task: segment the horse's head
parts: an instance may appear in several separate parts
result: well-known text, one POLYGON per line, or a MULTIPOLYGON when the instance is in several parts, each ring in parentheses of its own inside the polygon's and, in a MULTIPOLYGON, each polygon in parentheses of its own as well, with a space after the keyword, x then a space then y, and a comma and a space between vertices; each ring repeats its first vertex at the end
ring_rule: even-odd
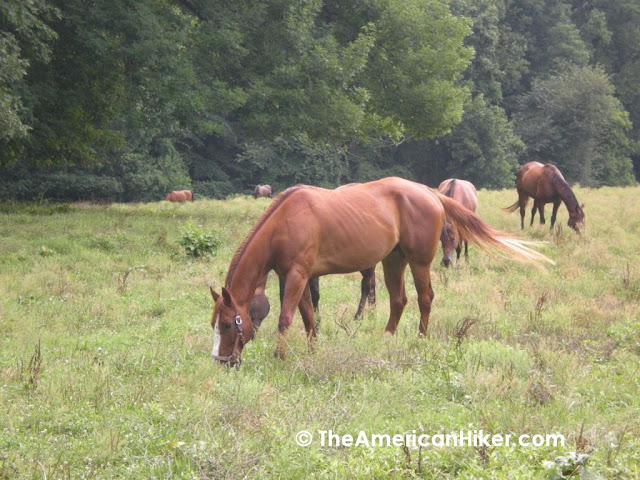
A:
POLYGON ((583 209, 585 204, 581 204, 583 205, 577 206, 576 211, 570 212, 570 216, 568 222, 568 226, 574 230, 579 233, 584 228, 585 224, 585 217, 583 209))
POLYGON ((453 262, 453 252, 458 246, 459 240, 457 232, 452 223, 447 219, 445 219, 440 238, 443 251, 443 256, 442 263, 447 267, 453 262))
POLYGON ((253 327, 247 307, 241 307, 235 301, 231 292, 225 288, 222 289, 222 295, 219 295, 210 287, 211 294, 215 302, 211 323, 214 331, 213 346, 211 357, 215 360, 232 365, 236 365, 240 363, 241 355, 243 347, 253 336, 253 327))

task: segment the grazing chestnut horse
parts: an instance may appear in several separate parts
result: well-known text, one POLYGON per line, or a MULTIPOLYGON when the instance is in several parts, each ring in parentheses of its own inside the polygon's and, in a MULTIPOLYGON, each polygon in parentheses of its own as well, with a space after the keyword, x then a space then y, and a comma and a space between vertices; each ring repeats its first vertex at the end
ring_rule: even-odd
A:
MULTIPOLYGON (((471 182, 454 178, 445 180, 439 185, 438 190, 440 193, 457 201, 469 210, 475 213, 478 207, 476 188, 471 182)), ((441 240, 443 251, 443 258, 442 263, 447 267, 452 263, 453 251, 455 248, 457 254, 456 259, 459 260, 461 252, 462 243, 464 242, 464 248, 465 258, 468 258, 468 242, 451 221, 446 217, 441 234, 441 240)))
POLYGON ((579 204, 572 190, 557 167, 551 164, 544 165, 538 162, 530 162, 523 165, 517 173, 516 186, 518 194, 518 200, 512 205, 503 209, 510 213, 520 209, 521 223, 521 229, 524 229, 525 209, 530 196, 534 199, 530 225, 533 225, 536 210, 539 210, 540 224, 545 224, 544 207, 546 203, 553 203, 553 209, 551 219, 551 229, 553 229, 557 216, 557 212, 561 202, 564 202, 569 214, 568 226, 579 233, 585 221, 585 217, 583 209, 584 205, 579 204))
POLYGON ((273 194, 272 186, 268 185, 257 185, 254 189, 253 194, 252 194, 254 198, 262 197, 266 197, 271 198, 273 194))
POLYGON ((308 283, 310 277, 365 270, 382 261, 386 286, 390 296, 390 315, 385 331, 394 334, 407 301, 404 279, 405 268, 409 265, 417 292, 420 312, 419 333, 426 336, 433 295, 430 278, 430 265, 436 253, 445 215, 451 218, 466 238, 483 248, 496 249, 513 259, 531 263, 551 260, 526 246, 524 242, 493 228, 455 201, 426 186, 399 178, 387 178, 334 191, 310 186, 294 186, 279 194, 254 225, 233 256, 221 295, 210 289, 215 302, 211 322, 214 333, 212 359, 237 365, 243 348, 253 335, 253 326, 249 314, 250 305, 257 285, 271 269, 285 279, 285 289, 279 317, 279 336, 276 354, 283 356, 286 350, 285 336, 297 307, 300 311, 310 342, 316 337, 313 308, 308 283))
POLYGON ((174 202, 178 202, 193 201, 193 193, 189 190, 183 190, 179 191, 173 191, 169 193, 164 197, 166 201, 174 202))

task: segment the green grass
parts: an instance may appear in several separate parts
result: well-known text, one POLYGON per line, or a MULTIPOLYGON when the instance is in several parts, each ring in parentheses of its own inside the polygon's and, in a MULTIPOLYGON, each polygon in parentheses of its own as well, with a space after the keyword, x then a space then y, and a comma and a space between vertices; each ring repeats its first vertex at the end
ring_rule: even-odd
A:
MULTIPOLYGON (((245 347, 241 369, 228 369, 211 363, 211 299, 207 283, 220 288, 234 250, 270 200, 245 198, 177 204, 89 205, 0 205, 0 478, 453 478, 536 479, 546 477, 543 462, 573 452, 590 454, 589 471, 607 479, 640 478, 640 188, 577 189, 578 200, 586 202, 587 232, 580 238, 566 227, 567 213, 561 206, 558 233, 537 225, 522 232, 525 238, 548 241, 541 249, 558 263, 545 271, 489 257, 471 245, 469 261, 447 271, 434 261, 432 278, 436 294, 427 339, 417 338, 418 309, 410 275, 406 276, 409 301, 395 337, 383 335, 389 309, 379 266, 376 308, 368 308, 362 321, 352 321, 359 295, 359 273, 321 278, 321 326, 316 350, 308 351, 301 320, 296 318, 288 336, 292 352, 285 361, 274 358, 278 305, 277 283, 272 273, 267 290, 273 306, 257 338, 245 347), (340 434, 425 432, 430 434, 475 429, 498 434, 565 434, 566 447, 416 448, 322 448, 316 431, 330 429, 340 434), (223 241, 214 257, 191 258, 179 243, 188 225, 216 235, 223 241), (295 444, 295 433, 309 429, 317 439, 306 449, 295 444)), ((515 201, 515 191, 479 191, 480 215, 494 226, 519 234, 519 216, 499 210, 515 201)))

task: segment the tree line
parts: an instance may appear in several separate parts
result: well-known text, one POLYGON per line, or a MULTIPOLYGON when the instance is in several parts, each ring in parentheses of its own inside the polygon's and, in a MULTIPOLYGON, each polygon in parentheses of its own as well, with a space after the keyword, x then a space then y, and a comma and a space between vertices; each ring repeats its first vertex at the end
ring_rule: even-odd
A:
POLYGON ((300 182, 330 187, 397 174, 432 186, 451 176, 469 179, 481 188, 512 187, 518 164, 531 160, 556 163, 569 181, 591 186, 633 184, 640 169, 640 6, 636 0, 310 0, 233 0, 92 0, 6 0, 0 4, 0 198, 24 200, 43 198, 134 201, 159 200, 167 190, 191 188, 203 196, 219 198, 249 191, 254 184, 271 183, 277 190, 300 182))

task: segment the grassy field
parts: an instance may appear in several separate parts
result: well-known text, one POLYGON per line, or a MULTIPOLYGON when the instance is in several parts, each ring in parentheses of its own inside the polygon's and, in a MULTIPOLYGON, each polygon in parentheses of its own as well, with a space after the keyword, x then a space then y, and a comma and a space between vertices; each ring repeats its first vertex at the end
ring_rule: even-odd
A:
MULTIPOLYGON (((561 208, 557 233, 536 225, 521 233, 526 238, 547 241, 541 250, 558 263, 544 271, 491 257, 470 246, 470 259, 447 271, 434 261, 432 276, 435 294, 428 339, 417 338, 418 308, 410 276, 406 276, 409 301, 395 337, 383 335, 389 309, 379 265, 376 308, 368 308, 362 321, 352 321, 359 295, 360 274, 321 278, 320 333, 315 351, 308 350, 300 317, 295 319, 289 335, 291 353, 285 361, 274 358, 278 305, 277 282, 272 273, 267 289, 273 307, 256 339, 245 348, 242 367, 233 370, 211 363, 211 299, 207 283, 220 288, 233 252, 270 201, 245 198, 187 204, 39 205, 0 204, 0 478, 221 478, 367 478, 512 479, 569 478, 571 468, 547 470, 548 463, 573 452, 590 455, 586 469, 578 468, 572 478, 640 479, 640 188, 576 189, 579 200, 586 203, 587 232, 580 238, 566 227, 567 209, 561 208), (565 446, 323 447, 318 430, 332 430, 338 434, 439 434, 474 430, 505 435, 563 434, 565 446), (179 243, 188 227, 218 235, 223 242, 215 257, 189 258, 179 243), (308 448, 296 444, 296 433, 307 429, 315 437, 308 448)), ((493 225, 520 235, 518 216, 500 211, 516 199, 515 191, 479 191, 480 215, 493 225)))

